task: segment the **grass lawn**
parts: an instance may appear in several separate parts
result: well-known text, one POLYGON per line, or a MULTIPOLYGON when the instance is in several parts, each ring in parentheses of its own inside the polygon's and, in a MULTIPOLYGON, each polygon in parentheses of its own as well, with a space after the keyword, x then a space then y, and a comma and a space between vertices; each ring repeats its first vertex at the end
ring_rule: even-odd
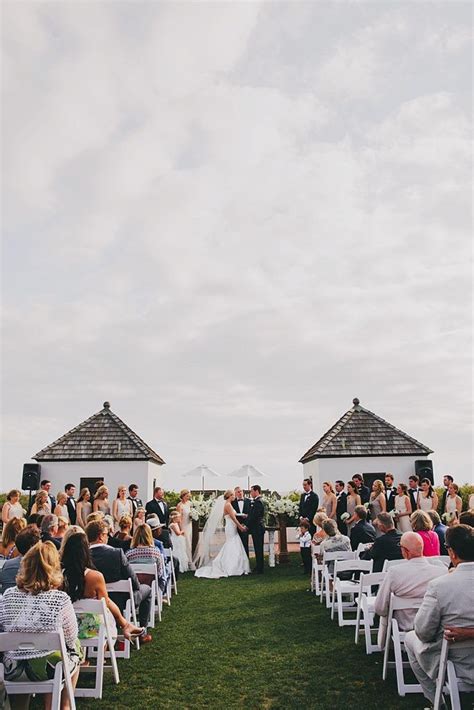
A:
POLYGON ((262 708, 276 710, 291 708, 325 708, 402 709, 422 708, 427 704, 420 695, 398 698, 393 671, 388 682, 381 681, 381 655, 366 656, 363 641, 356 647, 353 640, 354 631, 352 627, 339 628, 324 607, 306 589, 310 586, 299 565, 299 556, 294 554, 289 565, 265 570, 265 575, 217 580, 196 579, 190 574, 180 577, 177 596, 173 597, 172 606, 164 609, 163 622, 155 627, 153 643, 132 654, 130 661, 119 661, 121 684, 112 687, 110 678, 106 677, 104 700, 78 700, 78 707, 104 710, 120 708, 262 708))

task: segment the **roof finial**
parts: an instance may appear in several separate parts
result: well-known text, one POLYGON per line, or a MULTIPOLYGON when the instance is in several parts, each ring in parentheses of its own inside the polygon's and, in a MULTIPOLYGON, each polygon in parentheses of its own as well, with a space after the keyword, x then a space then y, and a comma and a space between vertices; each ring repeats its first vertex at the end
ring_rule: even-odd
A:
POLYGON ((103 408, 106 409, 110 409, 110 402, 106 401, 103 404, 103 408))
POLYGON ((360 401, 356 396, 353 400, 353 404, 355 407, 359 406, 360 402, 360 401))

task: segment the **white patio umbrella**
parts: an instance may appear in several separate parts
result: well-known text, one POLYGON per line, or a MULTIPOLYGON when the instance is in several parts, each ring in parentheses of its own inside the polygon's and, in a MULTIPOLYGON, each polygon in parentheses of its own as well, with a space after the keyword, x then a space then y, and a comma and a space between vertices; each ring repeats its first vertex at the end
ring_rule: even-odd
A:
POLYGON ((205 477, 221 477, 220 474, 215 471, 206 465, 202 464, 185 474, 183 474, 183 477, 195 477, 199 476, 201 481, 201 490, 204 491, 204 487, 205 477))
POLYGON ((248 486, 247 485, 247 490, 251 489, 250 488, 250 480, 266 477, 268 476, 254 466, 249 464, 245 464, 238 469, 228 475, 234 478, 246 478, 248 486))

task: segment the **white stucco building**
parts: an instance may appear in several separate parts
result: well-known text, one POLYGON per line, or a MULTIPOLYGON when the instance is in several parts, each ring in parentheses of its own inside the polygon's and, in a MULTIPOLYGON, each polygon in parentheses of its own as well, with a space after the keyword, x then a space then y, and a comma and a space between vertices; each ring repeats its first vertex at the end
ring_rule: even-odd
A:
POLYGON ((344 414, 300 459, 304 470, 304 477, 312 477, 314 490, 321 495, 323 482, 327 480, 333 482, 339 479, 346 482, 356 473, 361 473, 369 487, 376 478, 383 480, 385 472, 393 473, 396 482, 408 483, 408 478, 420 464, 415 464, 416 461, 426 461, 432 450, 370 411, 360 406, 359 400, 355 398, 351 409, 344 414))
POLYGON ((109 402, 104 402, 103 409, 86 420, 43 449, 32 457, 41 465, 41 479, 51 480, 54 493, 64 489, 64 485, 70 482, 76 485, 78 494, 81 488, 88 487, 93 494, 97 482, 102 481, 109 487, 111 499, 115 498, 118 485, 136 483, 139 487, 139 497, 146 501, 152 498, 153 485, 160 485, 160 467, 166 462, 152 449, 111 410, 109 402))

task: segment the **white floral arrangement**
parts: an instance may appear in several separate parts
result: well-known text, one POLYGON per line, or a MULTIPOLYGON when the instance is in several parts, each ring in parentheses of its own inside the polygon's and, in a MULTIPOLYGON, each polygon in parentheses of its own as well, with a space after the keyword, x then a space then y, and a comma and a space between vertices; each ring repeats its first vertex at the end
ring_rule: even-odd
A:
POLYGON ((394 509, 394 510, 389 511, 388 513, 392 519, 395 519, 398 515, 399 513, 400 512, 394 509))
POLYGON ((367 502, 363 504, 365 509, 368 510, 370 508, 371 504, 370 502, 367 502))
POLYGON ((448 523, 452 522, 455 518, 456 517, 456 513, 452 511, 448 511, 450 512, 446 512, 441 516, 443 520, 447 523, 448 523))
POLYGON ((285 497, 279 498, 271 497, 266 498, 265 502, 268 506, 268 512, 272 515, 276 516, 281 515, 286 515, 290 517, 298 517, 299 508, 298 503, 294 502, 291 498, 285 497))
POLYGON ((190 502, 191 506, 190 511, 190 516, 193 521, 198 521, 200 520, 205 521, 209 516, 209 514, 215 499, 215 494, 213 494, 208 498, 204 498, 203 493, 198 496, 192 498, 190 502))
POLYGON ((344 521, 348 520, 351 516, 350 513, 346 512, 341 515, 341 520, 344 521))

